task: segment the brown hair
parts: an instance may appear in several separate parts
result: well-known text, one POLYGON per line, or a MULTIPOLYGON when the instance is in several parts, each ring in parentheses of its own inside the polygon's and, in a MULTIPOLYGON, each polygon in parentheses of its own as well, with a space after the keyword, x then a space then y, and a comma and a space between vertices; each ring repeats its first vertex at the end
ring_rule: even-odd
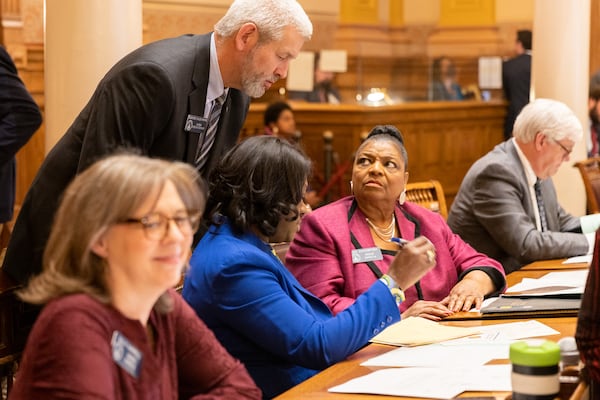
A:
MULTIPOLYGON (((57 211, 48 242, 45 248, 42 273, 32 279, 24 290, 20 291, 19 296, 25 301, 37 304, 44 304, 55 298, 74 293, 85 293, 103 302, 109 302, 110 295, 105 279, 106 261, 91 251, 92 244, 112 225, 131 216, 149 196, 157 197, 167 181, 173 183, 187 210, 195 212, 202 212, 205 205, 204 184, 197 172, 192 166, 183 163, 153 159, 131 154, 120 154, 107 157, 95 163, 76 177, 65 190, 61 203, 57 211)), ((168 296, 162 295, 155 306, 162 311, 167 311, 170 307, 168 296)))

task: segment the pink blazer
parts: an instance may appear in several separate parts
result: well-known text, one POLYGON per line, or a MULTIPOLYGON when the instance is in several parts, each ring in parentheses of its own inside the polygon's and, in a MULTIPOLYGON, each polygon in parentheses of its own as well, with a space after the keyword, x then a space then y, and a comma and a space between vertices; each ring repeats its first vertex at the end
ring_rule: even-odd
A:
MULTIPOLYGON (((355 248, 351 240, 351 231, 362 248, 376 247, 363 214, 357 207, 348 222, 349 211, 354 199, 350 196, 321 207, 304 217, 300 230, 296 235, 287 253, 286 265, 303 286, 322 299, 330 308, 335 315, 351 305, 358 296, 368 289, 377 278, 365 262, 353 263, 352 252, 355 248)), ((484 270, 491 276, 499 291, 505 288, 505 275, 502 266, 496 261, 483 254, 477 252, 457 235, 453 233, 440 215, 415 204, 407 202, 395 208, 395 216, 403 238, 409 240, 414 239, 419 233, 429 239, 435 245, 437 256, 436 266, 423 277, 417 285, 409 288, 403 288, 407 299, 400 306, 401 312, 420 299, 434 301, 439 301, 446 297, 453 286, 470 270, 475 268, 484 270)), ((374 262, 382 273, 386 273, 394 254, 384 252, 382 260, 374 262)))

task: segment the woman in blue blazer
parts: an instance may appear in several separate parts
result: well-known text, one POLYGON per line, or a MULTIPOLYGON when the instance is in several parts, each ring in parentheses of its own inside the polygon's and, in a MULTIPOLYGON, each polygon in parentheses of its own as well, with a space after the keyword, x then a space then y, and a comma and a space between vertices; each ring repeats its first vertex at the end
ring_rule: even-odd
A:
POLYGON ((256 136, 248 139, 235 146, 219 163, 210 178, 210 195, 207 205, 209 227, 193 254, 190 262, 191 268, 185 280, 183 295, 232 355, 242 360, 266 398, 271 398, 308 378, 328 366, 344 359, 362 347, 384 328, 400 319, 398 304, 404 299, 402 290, 410 287, 434 265, 434 247, 426 238, 420 237, 408 243, 398 253, 387 275, 377 281, 346 310, 334 317, 322 301, 303 288, 272 251, 270 243, 290 241, 298 230, 301 218, 308 209, 303 201, 311 168, 310 161, 292 144, 273 136, 256 136))

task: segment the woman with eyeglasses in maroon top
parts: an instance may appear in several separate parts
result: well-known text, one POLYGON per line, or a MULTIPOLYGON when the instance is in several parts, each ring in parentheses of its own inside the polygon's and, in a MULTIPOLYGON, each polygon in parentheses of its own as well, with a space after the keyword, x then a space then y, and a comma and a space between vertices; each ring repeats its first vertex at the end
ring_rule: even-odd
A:
POLYGON ((196 399, 205 398, 258 399, 262 395, 242 364, 227 353, 207 327, 172 288, 178 283, 189 257, 193 236, 205 204, 202 182, 194 168, 184 163, 164 161, 126 154, 109 157, 96 163, 75 178, 66 191, 55 220, 45 252, 43 272, 34 278, 19 295, 24 301, 45 305, 29 337, 11 399, 196 399))

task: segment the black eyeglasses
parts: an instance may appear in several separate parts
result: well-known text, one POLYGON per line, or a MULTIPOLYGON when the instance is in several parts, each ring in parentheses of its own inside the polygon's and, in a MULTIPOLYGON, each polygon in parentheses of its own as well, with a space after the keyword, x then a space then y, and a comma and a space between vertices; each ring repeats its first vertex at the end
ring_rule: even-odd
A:
POLYGON ((191 235, 198 229, 200 221, 200 213, 196 212, 189 212, 188 214, 178 215, 171 217, 167 217, 159 213, 153 213, 138 219, 134 218, 128 218, 118 222, 124 224, 140 224, 144 231, 146 238, 152 240, 162 240, 167 236, 170 225, 170 221, 173 221, 183 235, 191 235))
POLYGON ((564 150, 566 158, 567 157, 571 155, 572 149, 570 150, 564 146, 564 145, 559 142, 555 140, 552 141, 557 144, 564 150))

